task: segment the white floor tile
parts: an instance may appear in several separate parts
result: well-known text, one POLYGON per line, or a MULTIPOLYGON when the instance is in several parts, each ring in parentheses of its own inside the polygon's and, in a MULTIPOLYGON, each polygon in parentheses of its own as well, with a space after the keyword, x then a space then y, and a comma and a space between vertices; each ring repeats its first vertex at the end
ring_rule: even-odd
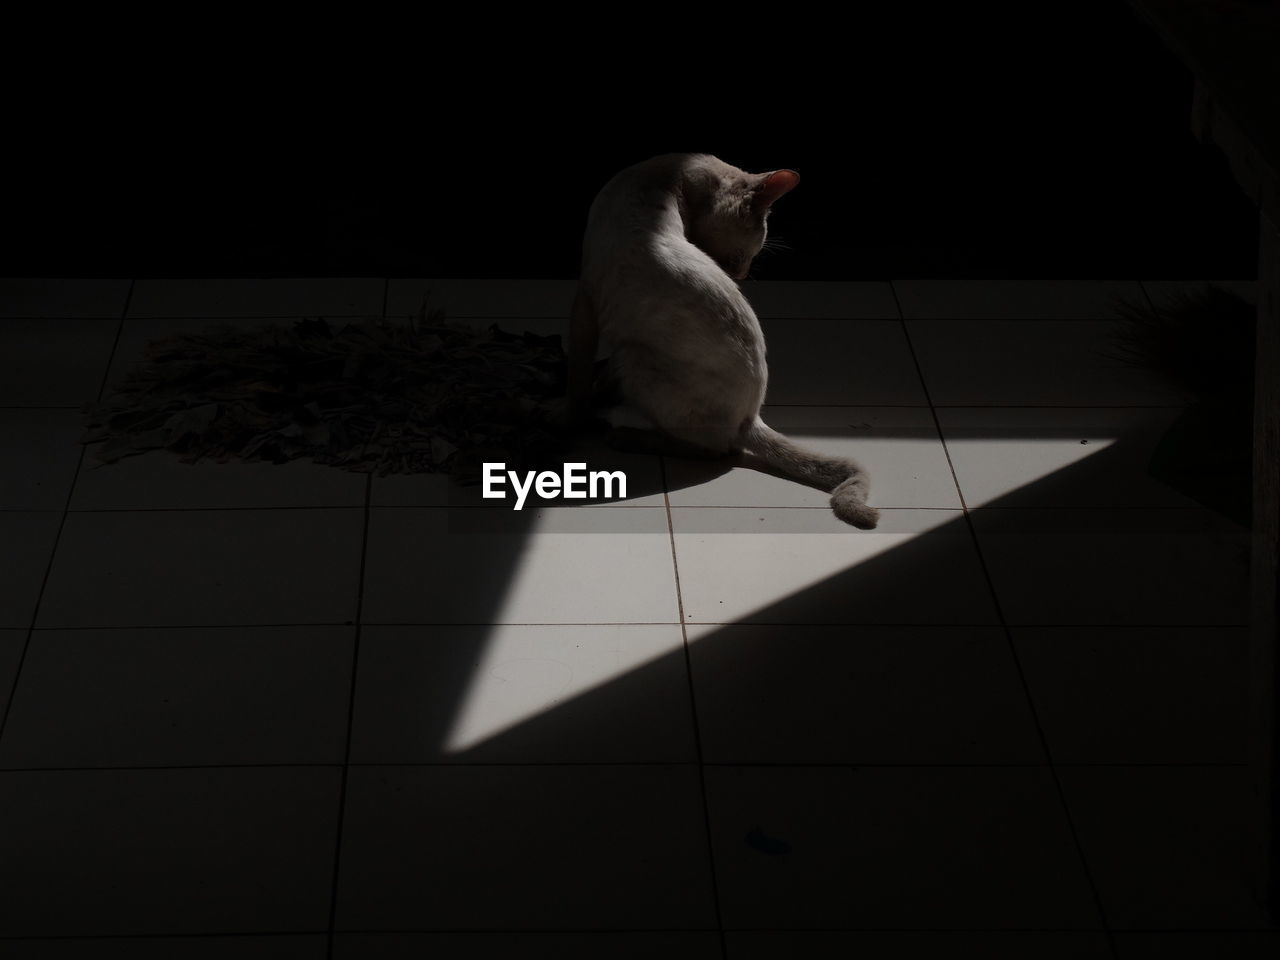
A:
POLYGON ((1076 932, 987 931, 981 932, 874 932, 753 931, 727 933, 728 960, 808 960, 815 957, 856 957, 860 960, 901 960, 918 957, 943 958, 950 960, 1024 960, 1033 956, 1037 960, 1105 960, 1112 956, 1104 932, 1076 932))
POLYGON ((1256 803, 1251 801, 1247 767, 1114 767, 1060 767, 1059 772, 1069 810, 1111 929, 1238 929, 1264 926, 1249 886, 1251 846, 1247 836, 1256 828, 1256 803))
POLYGON ((887 282, 811 281, 761 281, 751 280, 740 285, 759 318, 898 319, 898 312, 891 285, 887 282))
POLYGON ((715 919, 697 769, 691 766, 511 766, 353 767, 347 785, 337 916, 338 930, 471 929, 714 929, 715 919))
POLYGON ((1246 628, 1137 628, 1065 627, 1057 628, 1014 628, 1012 633, 1022 667, 1055 763, 1244 763, 1247 738, 1246 716, 1248 664, 1246 628))
MULTIPOLYGON (((410 315, 418 312, 425 298, 428 305, 442 307, 449 315, 459 317, 528 318, 567 318, 576 294, 577 280, 391 279, 389 289, 387 315, 410 315)), ((897 319, 898 313, 889 282, 754 281, 743 282, 742 289, 760 317, 792 317, 858 319, 897 319)))
POLYGON ((7 709, 10 693, 12 689, 26 642, 28 630, 24 629, 0 629, 0 716, 7 709))
POLYGON ((681 629, 673 625, 366 627, 362 633, 352 740, 352 761, 360 763, 428 763, 695 762, 696 756, 681 629))
POLYGON ((129 937, 23 940, 6 941, 6 960, 241 960, 326 960, 329 938, 323 934, 193 937, 129 937))
POLYGON ((388 282, 387 316, 415 315, 426 301, 428 307, 441 307, 449 317, 512 318, 567 318, 571 310, 577 287, 577 280, 436 279, 393 279, 388 282))
POLYGON ((1250 932, 1238 931, 1179 931, 1172 932, 1114 932, 1113 936, 1119 960, 1198 960, 1211 956, 1217 960, 1271 960, 1280 950, 1280 930, 1250 932))
POLYGON ((0 772, 0 848, 6 867, 0 882, 0 927, 9 936, 84 936, 150 934, 322 931, 328 921, 341 772, 337 767, 239 768, 0 772))
POLYGON ((365 497, 366 475, 301 460, 284 463, 230 461, 222 464, 206 459, 191 465, 181 461, 177 453, 159 449, 106 464, 94 456, 103 444, 90 444, 71 501, 71 510, 178 509, 363 506, 365 497))
POLYGON ((980 510, 971 515, 979 542, 1007 621, 1015 625, 1228 625, 1248 622, 1249 532, 1204 510, 1146 510, 980 510))
POLYGON ((385 280, 374 278, 273 278, 269 279, 141 279, 136 282, 128 313, 129 318, 209 317, 373 317, 382 315, 385 280))
POLYGON ((0 628, 19 628, 23 630, 30 626, 62 518, 58 511, 0 512, 0 594, 0 628))
POLYGON ((0 501, 0 509, 61 510, 65 505, 81 454, 82 416, 79 411, 48 409, 0 409, 0 501))
POLYGON ((689 626, 690 654, 704 759, 711 763, 806 763, 817 764, 1044 763, 1045 759, 1004 632, 997 627, 778 626, 778 625, 689 626))
POLYGON ((984 624, 998 623, 967 527, 957 510, 895 510, 883 512, 878 529, 860 532, 840 522, 829 511, 785 509, 685 508, 672 510, 685 619, 693 623, 761 622, 766 623, 896 624, 909 623, 984 624))
POLYGON ((132 281, 128 279, 10 279, 0 279, 0 317, 49 318, 119 318, 125 307, 132 281))
POLYGON ((709 810, 723 920, 727 928, 798 929, 1095 929, 1101 924, 1050 773, 1045 767, 719 767, 706 769, 709 810))
POLYGON ((1007 281, 948 279, 922 279, 893 281, 906 319, 1018 319, 1041 320, 1107 319, 1116 316, 1116 298, 1142 303, 1142 287, 1137 281, 1007 281))
MULTIPOLYGON (((960 500, 931 412, 926 408, 886 407, 765 407, 763 418, 775 429, 818 453, 856 459, 871 475, 871 503, 882 508, 913 507, 960 508, 960 500)), ((829 494, 794 481, 745 467, 731 467, 726 473, 723 462, 668 459, 666 466, 672 506, 829 507, 829 494)))
POLYGON ((812 319, 763 319, 762 324, 768 351, 769 383, 767 397, 768 404, 853 405, 927 405, 927 401, 901 323, 891 320, 812 319))
POLYGON ((1176 409, 1098 408, 940 408, 937 413, 956 476, 968 506, 1105 508, 1194 507, 1199 505, 1149 474, 1148 463, 1160 440, 1182 411, 1176 409))
POLYGON ((1081 406, 1180 405, 1188 399, 1151 372, 1117 360, 1121 346, 1115 338, 1116 324, 1100 321, 912 320, 907 325, 931 399, 937 405, 1081 406))
POLYGON ((345 753, 354 627, 247 627, 235 628, 107 630, 35 630, 0 746, 0 766, 9 768, 301 763, 342 763, 345 753))
POLYGON ((361 934, 338 934, 335 939, 334 960, 417 960, 424 957, 455 957, 460 958, 517 957, 523 960, 597 960, 603 956, 614 960, 650 960, 656 956, 671 960, 721 960, 720 938, 717 932, 548 932, 468 932, 361 934))
POLYGON ((344 623, 355 619, 364 511, 355 508, 323 510, 242 510, 69 513, 37 622, 38 627, 209 626, 237 624, 344 623))
POLYGON ((112 352, 119 324, 115 319, 0 319, 0 404, 13 404, 78 407, 97 398, 112 352))
POLYGON ((679 621, 666 512, 655 508, 560 508, 518 511, 502 508, 377 508, 371 514, 362 616, 365 623, 651 623, 679 621))

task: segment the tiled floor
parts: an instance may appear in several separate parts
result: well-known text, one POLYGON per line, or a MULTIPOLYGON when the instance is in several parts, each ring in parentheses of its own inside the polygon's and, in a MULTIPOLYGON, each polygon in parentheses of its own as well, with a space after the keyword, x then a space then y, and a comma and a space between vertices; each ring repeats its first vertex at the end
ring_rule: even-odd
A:
POLYGON ((769 419, 785 433, 867 464, 884 521, 871 533, 840 525, 817 491, 744 469, 582 449, 590 466, 626 469, 627 496, 499 509, 432 476, 369 478, 311 464, 187 466, 155 454, 101 467, 79 447, 79 407, 124 373, 149 338, 218 321, 249 325, 305 316, 408 316, 429 295, 457 318, 562 332, 573 286, 559 281, 330 280, 0 281, 0 699, 0 951, 6 958, 527 956, 566 958, 949 957, 1020 958, 1271 957, 1280 945, 1246 887, 1250 827, 1244 729, 1247 533, 1147 475, 1146 459, 1186 398, 1110 357, 1112 296, 1167 298, 1178 283, 749 283, 770 343, 769 419))

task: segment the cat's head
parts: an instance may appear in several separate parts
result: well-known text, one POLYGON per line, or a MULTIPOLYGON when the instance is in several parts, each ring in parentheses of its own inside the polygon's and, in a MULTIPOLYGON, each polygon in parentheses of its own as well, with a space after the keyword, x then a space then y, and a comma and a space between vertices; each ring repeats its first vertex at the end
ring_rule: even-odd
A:
POLYGON ((798 184, 799 176, 795 171, 783 169, 761 174, 751 174, 709 156, 699 156, 685 168, 683 182, 683 212, 687 238, 711 257, 734 279, 743 279, 748 275, 752 262, 762 248, 767 234, 767 217, 774 202, 798 184))

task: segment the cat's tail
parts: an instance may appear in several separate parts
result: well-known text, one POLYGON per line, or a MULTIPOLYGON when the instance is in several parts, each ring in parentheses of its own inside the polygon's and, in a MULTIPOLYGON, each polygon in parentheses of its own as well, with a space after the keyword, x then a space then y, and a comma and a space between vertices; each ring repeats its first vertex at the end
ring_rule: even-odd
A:
POLYGON ((775 431, 757 417, 745 429, 742 439, 743 447, 783 474, 831 493, 831 507, 838 518, 860 529, 874 529, 878 521, 880 512, 866 503, 869 487, 869 477, 861 466, 849 459, 823 456, 807 450, 775 431))

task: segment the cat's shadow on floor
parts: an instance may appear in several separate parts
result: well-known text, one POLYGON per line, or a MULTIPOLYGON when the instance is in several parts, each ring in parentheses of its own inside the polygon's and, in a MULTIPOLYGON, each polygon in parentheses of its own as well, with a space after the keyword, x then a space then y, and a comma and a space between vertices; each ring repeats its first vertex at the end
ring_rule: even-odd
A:
MULTIPOLYGON (((597 484, 596 492, 583 498, 539 497, 532 487, 525 506, 601 506, 613 504, 661 505, 663 495, 713 481, 740 466, 798 483, 795 479, 772 468, 760 458, 745 452, 726 455, 714 455, 678 448, 666 441, 643 435, 638 431, 618 431, 597 423, 577 433, 563 449, 548 453, 527 464, 523 468, 560 474, 566 464, 582 464, 587 474, 622 472, 626 479, 625 493, 616 485, 597 484), (673 462, 681 464, 678 470, 670 469, 673 462)), ((472 469, 463 480, 450 484, 450 500, 457 505, 504 505, 499 501, 485 501, 480 497, 481 477, 472 469)))
POLYGON ((717 454, 679 443, 655 433, 628 428, 608 428, 604 434, 605 443, 614 452, 649 454, 682 462, 681 476, 675 477, 668 471, 666 479, 668 492, 712 481, 736 467, 743 467, 803 485, 809 484, 770 465, 766 460, 747 451, 740 451, 730 454, 717 454))

